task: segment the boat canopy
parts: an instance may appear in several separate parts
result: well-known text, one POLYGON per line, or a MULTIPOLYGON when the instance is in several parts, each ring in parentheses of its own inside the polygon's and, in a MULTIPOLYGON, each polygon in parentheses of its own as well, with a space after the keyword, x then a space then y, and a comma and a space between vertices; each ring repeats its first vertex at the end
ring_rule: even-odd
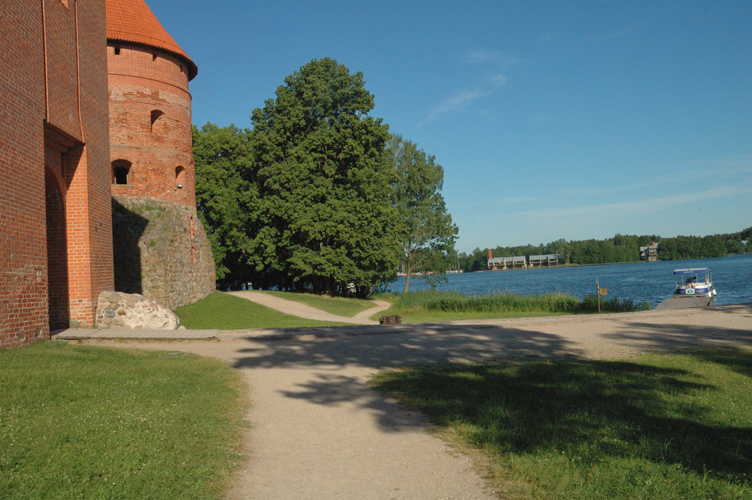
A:
POLYGON ((674 275, 685 274, 693 274, 706 273, 710 271, 710 268, 705 267, 707 268, 693 268, 681 269, 677 269, 674 271, 674 275))

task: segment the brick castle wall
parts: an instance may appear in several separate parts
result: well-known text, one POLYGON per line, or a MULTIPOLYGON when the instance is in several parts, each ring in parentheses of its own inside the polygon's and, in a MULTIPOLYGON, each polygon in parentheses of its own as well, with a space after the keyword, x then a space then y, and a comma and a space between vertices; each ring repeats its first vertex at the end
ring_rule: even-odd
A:
POLYGON ((44 151, 43 121, 45 114, 45 97, 44 70, 41 64, 28 63, 34 61, 43 62, 41 11, 40 3, 14 2, 3 7, 4 12, 0 19, 0 61, 0 93, 0 346, 11 346, 33 341, 48 335, 45 214, 44 151))
MULTIPOLYGON (((107 81, 106 32, 106 18, 104 4, 101 0, 78 0, 68 4, 78 9, 80 74, 81 86, 82 143, 78 167, 69 169, 70 174, 67 199, 68 227, 68 255, 70 274, 70 312, 71 326, 93 326, 99 294, 103 291, 112 290, 114 285, 109 156, 110 158, 107 81)), ((76 161, 75 154, 68 156, 69 163, 76 161)), ((61 3, 55 0, 48 0, 52 3, 61 3)))
POLYGON ((49 336, 50 317, 83 325, 93 324, 98 293, 113 286, 109 151, 107 108, 106 42, 105 5, 100 0, 80 0, 66 5, 59 0, 45 0, 41 2, 12 2, 4 6, 0 22, 0 119, 0 346, 5 347, 30 343, 49 336))

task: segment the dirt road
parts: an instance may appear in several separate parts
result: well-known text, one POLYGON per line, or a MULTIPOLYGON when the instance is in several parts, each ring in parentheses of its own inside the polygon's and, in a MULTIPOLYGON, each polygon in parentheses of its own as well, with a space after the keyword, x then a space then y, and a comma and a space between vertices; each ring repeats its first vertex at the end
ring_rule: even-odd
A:
POLYGON ((716 309, 685 312, 651 312, 601 316, 563 317, 486 321, 448 325, 401 325, 400 333, 331 337, 300 336, 294 339, 270 340, 229 337, 223 342, 117 343, 113 346, 186 351, 223 359, 239 369, 248 380, 253 407, 248 416, 253 425, 249 444, 250 458, 238 473, 236 487, 228 494, 230 499, 481 499, 494 498, 465 457, 451 454, 443 442, 425 433, 425 419, 370 390, 366 377, 382 368, 437 362, 463 362, 507 358, 571 357, 582 358, 623 358, 645 352, 667 352, 687 347, 730 345, 752 349, 752 306, 729 306, 716 309))
POLYGON ((368 318, 382 311, 387 309, 391 306, 390 302, 377 300, 373 301, 376 305, 351 317, 341 316, 329 313, 304 304, 261 292, 253 291, 237 291, 228 293, 254 302, 287 314, 313 320, 347 323, 365 325, 374 325, 379 323, 368 318))

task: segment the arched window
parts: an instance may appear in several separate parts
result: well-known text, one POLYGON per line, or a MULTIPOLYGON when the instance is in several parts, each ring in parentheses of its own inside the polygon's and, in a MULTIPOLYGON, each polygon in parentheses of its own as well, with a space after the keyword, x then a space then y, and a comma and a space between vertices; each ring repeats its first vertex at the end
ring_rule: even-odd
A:
POLYGON ((111 163, 112 169, 112 184, 121 185, 129 185, 129 173, 131 166, 131 162, 124 160, 116 160, 111 163))
POLYGON ((175 168, 176 178, 176 184, 178 189, 182 189, 185 185, 187 176, 186 170, 183 166, 179 166, 175 168))
POLYGON ((164 124, 165 119, 164 116, 164 112, 157 110, 153 110, 151 113, 151 131, 154 133, 162 133, 162 127, 164 124))

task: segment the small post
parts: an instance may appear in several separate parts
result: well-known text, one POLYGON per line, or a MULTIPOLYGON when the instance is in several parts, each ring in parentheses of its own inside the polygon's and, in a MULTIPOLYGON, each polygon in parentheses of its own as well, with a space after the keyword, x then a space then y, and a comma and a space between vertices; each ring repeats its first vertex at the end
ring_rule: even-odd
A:
POLYGON ((599 281, 597 278, 596 281, 597 294, 598 310, 598 314, 601 314, 600 297, 600 292, 599 281))

